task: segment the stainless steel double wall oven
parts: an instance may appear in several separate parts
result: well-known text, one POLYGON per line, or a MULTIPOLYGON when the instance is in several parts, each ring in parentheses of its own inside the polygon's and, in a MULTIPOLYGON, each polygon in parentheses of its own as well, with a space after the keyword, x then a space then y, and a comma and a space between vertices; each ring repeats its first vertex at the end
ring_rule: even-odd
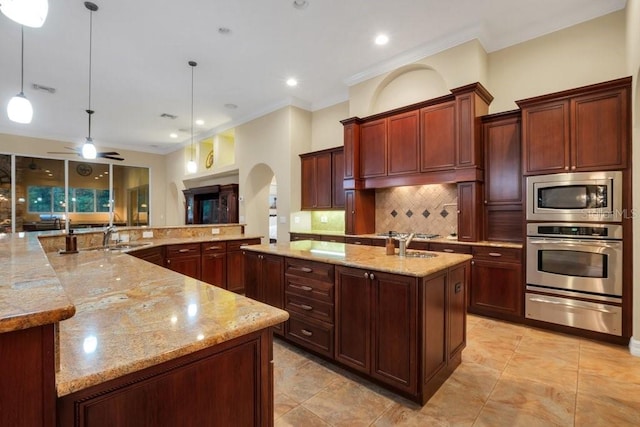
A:
POLYGON ((622 172, 615 171, 591 173, 567 173, 551 175, 531 176, 527 178, 527 247, 525 313, 528 318, 615 335, 622 335, 623 242, 622 209, 622 172))

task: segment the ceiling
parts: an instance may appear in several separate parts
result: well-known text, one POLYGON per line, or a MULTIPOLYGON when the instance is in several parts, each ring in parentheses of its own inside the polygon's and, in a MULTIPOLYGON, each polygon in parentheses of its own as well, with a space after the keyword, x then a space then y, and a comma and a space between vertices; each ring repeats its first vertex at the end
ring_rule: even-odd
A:
MULTIPOLYGON (((208 136, 290 104, 313 111, 348 99, 348 86, 477 37, 488 52, 493 51, 624 8, 626 0, 529 0, 310 0, 302 10, 293 7, 294 0, 93 0, 100 7, 93 17, 92 109, 96 110, 92 123, 92 135, 99 150, 107 147, 168 154, 190 140, 191 71, 187 61, 196 60, 195 77, 194 118, 204 120, 204 125, 193 128, 196 135, 208 136), (377 33, 387 33, 391 41, 383 47, 372 43, 377 33), (295 88, 284 84, 290 76, 300 80, 295 88), (176 115, 176 119, 162 118, 162 113, 176 115), (221 34, 219 28, 231 30, 221 34)), ((41 29, 25 28, 24 91, 34 108, 34 119, 28 126, 10 122, 4 111, 0 115, 0 133, 55 139, 79 145, 87 135, 89 32, 89 13, 81 0, 50 0, 49 16, 41 29), (55 94, 31 88, 34 83, 56 89, 55 94)), ((0 101, 3 106, 20 90, 20 25, 0 14, 0 101)))

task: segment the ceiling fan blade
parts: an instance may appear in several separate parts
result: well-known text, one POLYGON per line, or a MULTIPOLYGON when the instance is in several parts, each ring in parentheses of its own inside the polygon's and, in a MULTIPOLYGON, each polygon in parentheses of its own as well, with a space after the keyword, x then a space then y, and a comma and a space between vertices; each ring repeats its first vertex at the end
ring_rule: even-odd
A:
POLYGON ((109 159, 121 161, 125 160, 123 159, 125 158, 111 156, 109 155, 101 155, 98 157, 109 159))
POLYGON ((114 155, 118 156, 121 155, 117 152, 113 152, 113 151, 111 152, 100 152, 97 154, 104 155, 114 155))
POLYGON ((75 155, 79 153, 69 152, 46 152, 49 154, 58 154, 71 155, 75 155))

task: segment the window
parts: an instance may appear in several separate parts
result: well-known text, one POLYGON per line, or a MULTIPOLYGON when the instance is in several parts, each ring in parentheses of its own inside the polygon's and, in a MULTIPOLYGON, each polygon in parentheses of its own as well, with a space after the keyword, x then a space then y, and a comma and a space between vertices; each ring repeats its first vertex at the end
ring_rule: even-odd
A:
MULTIPOLYGON (((29 213, 65 213, 65 205, 64 188, 60 187, 38 186, 28 186, 28 209, 29 213)), ((69 198, 70 202, 69 213, 86 213, 109 212, 109 190, 92 189, 76 188, 78 189, 69 188, 69 198)))

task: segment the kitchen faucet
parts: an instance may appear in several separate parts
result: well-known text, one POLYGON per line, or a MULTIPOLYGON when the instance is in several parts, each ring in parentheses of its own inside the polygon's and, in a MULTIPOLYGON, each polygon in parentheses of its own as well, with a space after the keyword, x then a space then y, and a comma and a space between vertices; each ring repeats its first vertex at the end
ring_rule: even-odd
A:
POLYGON ((404 238, 405 237, 399 238, 399 256, 401 257, 405 257, 406 255, 406 250, 407 248, 410 244, 415 235, 415 233, 410 233, 408 237, 404 238))
POLYGON ((107 247, 109 245, 109 241, 112 234, 112 233, 116 231, 116 227, 114 225, 110 225, 104 230, 103 235, 103 247, 107 247))

